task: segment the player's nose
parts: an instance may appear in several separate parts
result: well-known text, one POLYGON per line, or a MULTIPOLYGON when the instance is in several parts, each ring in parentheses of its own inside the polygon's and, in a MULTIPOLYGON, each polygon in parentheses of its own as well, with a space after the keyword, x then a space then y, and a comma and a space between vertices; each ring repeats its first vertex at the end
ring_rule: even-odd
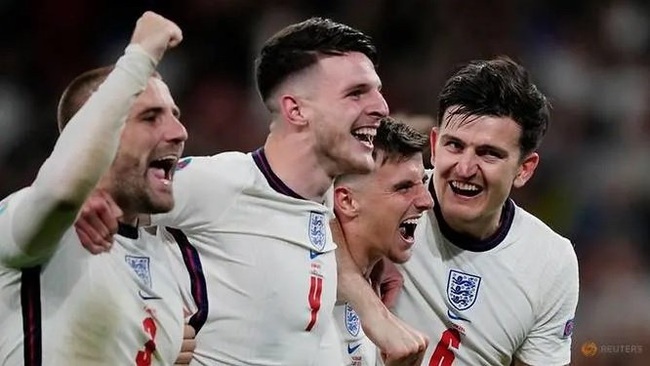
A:
POLYGON ((170 142, 177 143, 182 143, 186 141, 188 137, 187 131, 184 125, 180 121, 177 117, 172 115, 173 116, 169 116, 166 130, 165 139, 170 142))
POLYGON ((369 114, 377 118, 381 118, 387 116, 389 113, 389 108, 387 103, 381 92, 378 90, 373 90, 371 97, 371 102, 369 106, 369 114))
POLYGON ((414 205, 418 211, 423 212, 432 208, 433 208, 434 202, 432 197, 426 185, 423 184, 419 186, 417 195, 415 200, 414 205))

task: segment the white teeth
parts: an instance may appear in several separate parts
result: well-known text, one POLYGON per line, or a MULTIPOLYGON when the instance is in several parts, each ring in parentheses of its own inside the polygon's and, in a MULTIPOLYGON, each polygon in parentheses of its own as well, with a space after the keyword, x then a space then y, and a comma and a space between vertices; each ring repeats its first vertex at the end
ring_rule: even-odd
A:
POLYGON ((175 161, 179 158, 177 156, 173 155, 168 155, 161 157, 155 160, 170 160, 175 161))
POLYGON ((410 224, 417 225, 418 219, 416 218, 411 218, 413 219, 408 219, 403 221, 402 224, 410 224))
POLYGON ((376 128, 368 127, 363 127, 352 131, 356 134, 368 135, 373 137, 376 136, 376 128))
POLYGON ((469 183, 454 181, 451 183, 453 187, 463 190, 472 191, 478 191, 479 189, 479 187, 473 184, 469 183))

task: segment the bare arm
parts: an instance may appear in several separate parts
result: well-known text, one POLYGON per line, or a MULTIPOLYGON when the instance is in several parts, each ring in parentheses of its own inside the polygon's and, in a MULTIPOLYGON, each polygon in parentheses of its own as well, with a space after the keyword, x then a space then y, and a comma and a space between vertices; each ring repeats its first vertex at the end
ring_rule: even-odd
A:
POLYGON ((376 346, 380 349, 384 363, 388 365, 419 365, 428 345, 428 340, 424 335, 410 327, 392 314, 381 301, 352 259, 349 253, 342 229, 335 219, 330 224, 334 239, 338 246, 336 251, 338 274, 338 286, 337 295, 339 300, 348 301, 358 314, 365 333, 376 346))
POLYGON ((122 128, 129 110, 136 97, 144 88, 163 52, 170 45, 180 40, 180 32, 162 30, 159 20, 150 20, 154 17, 162 18, 152 13, 148 13, 139 19, 131 43, 117 63, 115 68, 99 88, 69 122, 57 141, 52 153, 42 166, 35 180, 24 197, 13 210, 12 214, 0 218, 12 221, 6 227, 19 253, 3 253, 3 259, 8 265, 17 267, 36 264, 51 253, 62 235, 71 226, 80 207, 113 160, 117 149, 122 128))

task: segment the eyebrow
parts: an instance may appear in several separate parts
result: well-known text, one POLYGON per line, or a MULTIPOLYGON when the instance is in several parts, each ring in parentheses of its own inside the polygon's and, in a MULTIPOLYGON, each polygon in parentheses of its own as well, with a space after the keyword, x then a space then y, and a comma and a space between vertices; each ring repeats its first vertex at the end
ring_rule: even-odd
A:
MULTIPOLYGON (((164 109, 163 107, 151 107, 144 110, 137 115, 142 116, 149 113, 159 114, 163 113, 164 109)), ((181 113, 180 109, 176 106, 174 106, 170 109, 172 109, 172 113, 176 118, 180 118, 181 114, 181 113)))
MULTIPOLYGON (((500 147, 490 144, 481 144, 476 147, 476 150, 491 150, 503 155, 503 156, 507 156, 509 155, 508 151, 500 147)), ((446 134, 442 134, 444 135, 441 135, 441 140, 446 141, 450 141, 459 142, 463 145, 468 145, 463 140, 457 137, 450 135, 446 134)))
MULTIPOLYGON (((370 83, 366 82, 361 82, 354 84, 351 86, 344 89, 344 94, 346 94, 352 91, 360 89, 364 91, 372 90, 375 86, 370 83)), ((383 86, 380 82, 377 86, 378 91, 379 90, 380 92, 383 86)))

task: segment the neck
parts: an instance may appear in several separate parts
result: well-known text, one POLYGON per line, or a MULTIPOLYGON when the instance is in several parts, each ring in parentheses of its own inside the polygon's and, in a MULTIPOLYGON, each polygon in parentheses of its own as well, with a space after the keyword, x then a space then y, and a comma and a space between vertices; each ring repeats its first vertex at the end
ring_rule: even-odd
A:
POLYGON ((123 214, 118 220, 120 223, 131 226, 136 227, 138 226, 138 213, 128 213, 125 211, 123 211, 123 214))
POLYGON ((488 238, 494 234, 499 229, 500 223, 501 212, 503 208, 501 208, 498 212, 488 218, 477 220, 468 221, 454 220, 450 220, 444 216, 444 210, 443 213, 443 217, 449 226, 451 228, 455 231, 479 240, 483 240, 488 238))
POLYGON ((370 238, 363 235, 363 230, 354 230, 354 225, 350 225, 346 231, 346 239, 348 243, 348 247, 351 257, 364 276, 368 277, 374 265, 380 260, 382 256, 373 252, 372 250, 373 244, 370 238))
POLYGON ((264 146, 264 150, 268 161, 274 173, 292 190, 303 197, 316 202, 323 202, 325 194, 333 182, 334 176, 328 173, 323 166, 314 150, 314 145, 306 134, 296 133, 285 133, 272 131, 269 135, 264 146))

